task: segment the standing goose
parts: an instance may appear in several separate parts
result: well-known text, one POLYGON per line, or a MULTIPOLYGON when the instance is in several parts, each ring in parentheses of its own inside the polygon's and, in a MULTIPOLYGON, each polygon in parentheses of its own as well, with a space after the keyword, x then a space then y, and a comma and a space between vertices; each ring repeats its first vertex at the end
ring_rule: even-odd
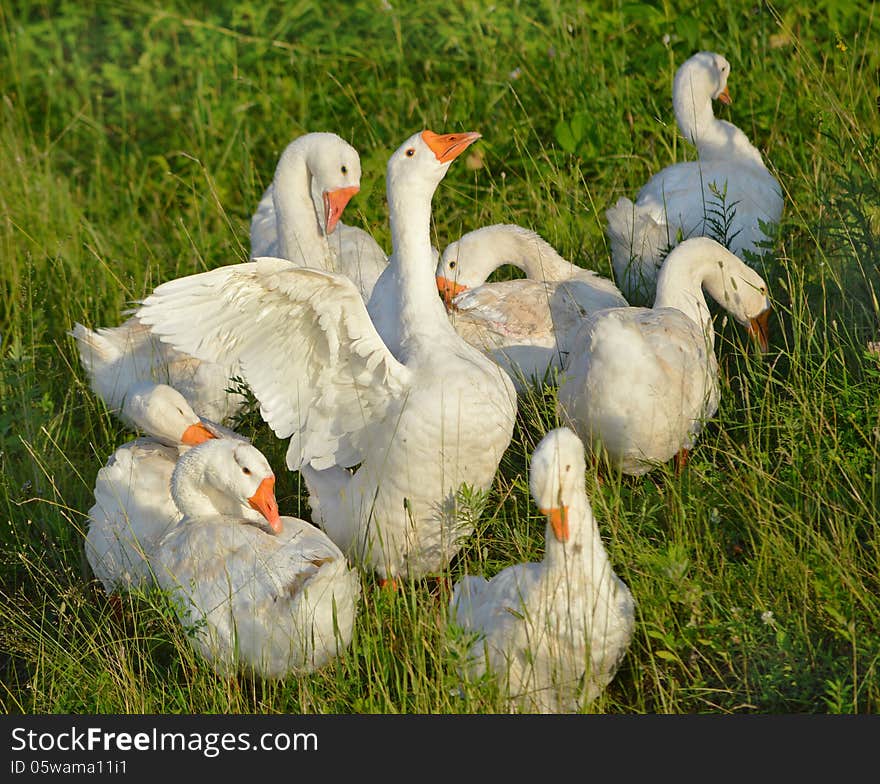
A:
MULTIPOLYGON (((251 230, 252 242, 266 243, 270 224, 278 234, 275 243, 279 252, 289 253, 292 261, 299 265, 331 270, 335 258, 328 237, 340 229, 339 217, 360 185, 360 159, 355 149, 334 133, 310 133, 300 137, 290 144, 281 157, 275 182, 268 195, 278 200, 279 221, 260 209, 254 217, 251 230)), ((181 392, 198 415, 221 423, 240 410, 246 399, 241 394, 228 391, 239 372, 236 366, 202 361, 161 341, 134 316, 118 326, 93 330, 77 323, 70 333, 76 340, 81 361, 93 391, 113 412, 121 410, 126 393, 133 384, 144 380, 169 384, 181 392)), ((345 266, 345 272, 356 273, 359 268, 353 262, 345 266)), ((351 228, 355 236, 361 230, 351 228)))
POLYGON ((121 416, 128 425, 146 434, 117 448, 104 467, 99 470, 94 489, 95 503, 88 512, 89 526, 85 539, 85 552, 92 570, 108 594, 124 589, 145 587, 152 582, 152 554, 159 539, 181 516, 170 495, 170 478, 179 455, 188 448, 213 438, 237 436, 231 432, 198 418, 180 393, 168 386, 142 382, 131 389, 125 400, 121 416))
POLYGON ((764 280, 743 261, 712 239, 699 237, 685 240, 670 252, 660 269, 653 308, 629 307, 604 310, 589 316, 575 338, 561 378, 558 394, 558 413, 563 422, 575 430, 596 458, 602 452, 626 474, 640 475, 676 456, 681 467, 706 420, 716 413, 719 397, 713 326, 703 288, 740 323, 745 324, 766 352, 770 305, 764 280))
POLYGON ((446 247, 436 269, 437 285, 446 302, 455 329, 467 342, 486 352, 508 372, 521 393, 533 379, 541 381, 550 369, 559 369, 569 349, 569 342, 585 315, 599 309, 627 305, 627 301, 611 281, 563 259, 550 244, 534 232, 516 225, 496 224, 472 231, 446 247), (494 270, 508 262, 525 271, 526 277, 502 282, 485 283, 494 270))
POLYGON ((192 448, 178 460, 171 478, 171 492, 182 518, 159 542, 154 558, 157 583, 175 597, 179 621, 195 631, 189 640, 220 675, 228 676, 241 669, 263 678, 280 678, 292 672, 308 672, 324 665, 350 646, 361 583, 338 548, 323 532, 301 519, 279 516, 274 490, 275 477, 263 454, 246 442, 220 439, 192 448))
POLYGON ((428 130, 413 135, 391 155, 387 168, 387 189, 393 249, 384 277, 393 295, 388 319, 397 354, 380 337, 354 284, 341 275, 301 268, 272 257, 226 267, 162 284, 142 304, 137 317, 175 347, 212 361, 236 361, 261 406, 261 414, 279 438, 290 438, 286 461, 290 470, 301 470, 308 487, 314 519, 354 561, 386 580, 399 576, 420 577, 443 569, 472 531, 472 522, 456 512, 461 486, 488 490, 513 431, 516 397, 508 376, 492 361, 459 337, 449 322, 434 279, 435 258, 430 241, 431 198, 453 160, 481 136, 475 132, 440 135, 428 130))
POLYGON ((767 168, 760 153, 738 127, 714 116, 712 104, 714 98, 728 105, 731 101, 727 85, 731 65, 720 54, 700 51, 683 63, 676 73, 673 85, 673 106, 680 133, 697 148, 698 160, 673 164, 654 175, 640 190, 635 203, 624 197, 605 213, 616 279, 630 303, 647 306, 653 299, 657 276, 665 251, 677 242, 679 237, 710 236, 724 242, 733 253, 744 259, 746 251, 760 255, 765 252, 764 244, 773 238, 766 234, 759 224, 779 224, 783 208, 781 186, 767 168), (724 200, 728 213, 735 210, 725 238, 719 224, 723 219, 720 193, 725 193, 724 200))
POLYGON ((368 301, 376 280, 387 265, 386 255, 370 234, 359 228, 344 224, 340 218, 349 200, 360 188, 361 168, 359 155, 353 147, 333 133, 311 133, 300 137, 289 144, 280 157, 273 180, 264 193, 250 224, 251 258, 267 256, 287 259, 299 265, 345 274, 355 282, 364 299, 368 301))
POLYGON ((585 465, 583 444, 569 428, 548 431, 534 452, 530 466, 530 488, 535 503, 547 519, 543 561, 510 565, 490 579, 468 575, 455 584, 450 605, 450 621, 479 638, 471 645, 464 676, 479 677, 489 670, 500 686, 512 711, 555 713, 580 711, 600 694, 612 680, 631 641, 634 628, 634 601, 628 586, 617 577, 606 553, 584 486, 585 465))

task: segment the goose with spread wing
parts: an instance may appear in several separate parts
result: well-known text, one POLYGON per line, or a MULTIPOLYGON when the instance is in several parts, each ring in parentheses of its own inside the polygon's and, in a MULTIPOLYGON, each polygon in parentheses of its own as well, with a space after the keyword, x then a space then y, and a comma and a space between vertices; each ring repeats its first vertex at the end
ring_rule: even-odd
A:
POLYGON ((393 295, 387 315, 395 351, 379 335, 353 282, 342 275, 298 267, 284 260, 265 257, 161 284, 140 306, 138 318, 176 348, 213 362, 237 363, 260 404, 261 414, 279 438, 289 438, 286 463, 291 470, 300 470, 307 484, 314 519, 348 556, 383 579, 426 576, 445 567, 474 528, 472 516, 459 513, 463 487, 488 490, 513 431, 517 396, 506 372, 454 332, 433 278, 436 260, 430 241, 431 201, 451 162, 479 137, 478 133, 439 134, 426 130, 410 137, 391 155, 387 167, 387 190, 393 248, 388 267, 382 274, 393 295))

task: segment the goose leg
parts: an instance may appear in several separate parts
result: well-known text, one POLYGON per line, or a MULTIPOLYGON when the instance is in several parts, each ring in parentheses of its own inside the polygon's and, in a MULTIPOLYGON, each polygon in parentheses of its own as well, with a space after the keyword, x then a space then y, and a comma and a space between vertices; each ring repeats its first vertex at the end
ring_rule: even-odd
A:
POLYGON ((688 459, 689 451, 687 448, 681 448, 674 459, 675 463, 676 475, 680 475, 688 459))

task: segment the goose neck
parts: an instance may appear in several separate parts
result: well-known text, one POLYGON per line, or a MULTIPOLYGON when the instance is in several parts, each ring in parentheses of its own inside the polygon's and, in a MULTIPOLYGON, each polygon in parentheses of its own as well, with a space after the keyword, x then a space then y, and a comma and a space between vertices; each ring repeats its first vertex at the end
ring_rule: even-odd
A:
POLYGON ((551 281, 565 280, 570 278, 576 273, 577 268, 559 255, 553 247, 537 235, 531 233, 527 235, 516 235, 517 252, 511 262, 523 270, 528 278, 536 280, 551 281))
POLYGON ((274 178, 273 195, 278 230, 279 252, 282 257, 300 265, 327 268, 330 250, 311 195, 312 179, 305 156, 298 148, 286 150, 279 161, 274 178))
POLYGON ((452 331, 441 299, 438 295, 434 272, 435 261, 430 239, 431 199, 418 198, 398 199, 389 196, 390 222, 393 250, 389 263, 392 267, 391 271, 399 291, 398 300, 403 334, 427 332, 433 333, 444 328, 452 331))
POLYGON ((658 276, 654 305, 654 309, 667 308, 674 308, 681 311, 701 327, 714 342, 711 316, 703 290, 703 284, 707 276, 711 274, 716 263, 705 258, 688 253, 686 248, 679 247, 672 252, 665 260, 658 276))
POLYGON ((591 509, 585 498, 574 498, 568 506, 568 516, 571 535, 569 541, 563 544, 556 539, 549 523, 546 531, 547 541, 549 545, 547 554, 548 570, 557 574, 561 571, 570 574, 601 575, 608 563, 608 558, 597 527, 593 518, 591 509))

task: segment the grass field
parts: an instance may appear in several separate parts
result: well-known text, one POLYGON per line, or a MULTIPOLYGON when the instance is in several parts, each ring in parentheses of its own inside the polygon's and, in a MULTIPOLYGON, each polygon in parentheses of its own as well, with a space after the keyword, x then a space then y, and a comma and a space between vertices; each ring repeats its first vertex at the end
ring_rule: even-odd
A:
MULTIPOLYGON (((417 582, 392 596, 367 576, 352 650, 318 674, 271 683, 217 678, 191 651, 166 598, 155 592, 127 596, 118 621, 90 572, 81 547, 95 476, 114 448, 131 437, 89 390, 68 330, 76 320, 91 326, 116 325, 124 308, 165 280, 248 258, 248 221, 286 143, 302 132, 331 129, 352 143, 363 157, 362 189, 344 215, 390 247, 383 178, 387 156, 415 130, 479 130, 478 154, 453 165, 433 200, 435 243, 440 248, 470 229, 501 221, 535 228, 569 260, 611 276, 603 211, 668 163, 694 157, 676 131, 669 91, 676 66, 699 48, 719 51, 730 60, 732 105, 716 109, 748 134, 781 182, 787 203, 776 246, 764 269, 774 306, 770 353, 761 359, 734 324, 719 324, 722 402, 680 477, 669 467, 640 478, 585 478, 611 561, 638 601, 636 637, 613 684, 589 711, 616 713, 877 713, 880 709, 880 360, 866 345, 880 338, 880 36, 874 3, 815 0, 811 4, 717 2, 709 15, 702 3, 671 0, 660 5, 537 0, 517 3, 447 2, 136 2, 37 3, 0 2, 0 554, 0 705, 6 713, 484 713, 503 709, 489 683, 455 689, 463 641, 447 633, 445 601, 417 582)), ((528 497, 527 457, 555 418, 550 388, 521 403, 517 428, 474 536, 449 570, 492 574, 515 560, 541 558, 544 521, 528 497)), ((253 414, 240 425, 276 466, 281 513, 309 517, 299 475, 283 470, 284 444, 253 414)))

